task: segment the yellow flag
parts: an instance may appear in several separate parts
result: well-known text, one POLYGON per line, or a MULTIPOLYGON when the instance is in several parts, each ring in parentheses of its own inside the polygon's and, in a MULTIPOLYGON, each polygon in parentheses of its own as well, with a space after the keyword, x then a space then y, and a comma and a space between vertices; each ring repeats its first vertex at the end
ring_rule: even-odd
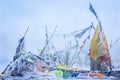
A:
POLYGON ((57 67, 61 69, 65 69, 65 70, 69 68, 68 66, 65 66, 61 64, 57 64, 57 67))
POLYGON ((99 57, 104 55, 108 55, 108 46, 104 33, 100 28, 100 26, 101 25, 97 24, 93 37, 90 44, 90 51, 91 49, 90 53, 90 57, 94 59, 95 60, 99 57))

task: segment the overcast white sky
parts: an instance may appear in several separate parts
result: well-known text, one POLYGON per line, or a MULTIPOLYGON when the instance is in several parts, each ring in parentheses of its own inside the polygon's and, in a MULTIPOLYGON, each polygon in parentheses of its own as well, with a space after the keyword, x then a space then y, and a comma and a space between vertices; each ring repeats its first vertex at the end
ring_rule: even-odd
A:
MULTIPOLYGON (((58 25, 58 27, 56 33, 60 34, 73 32, 89 26, 92 20, 96 25, 96 20, 92 13, 89 10, 89 1, 92 3, 102 23, 103 28, 109 45, 112 39, 113 43, 119 36, 120 38, 120 0, 0 0, 0 67, 3 67, 11 61, 13 56, 15 52, 16 46, 18 45, 17 41, 22 37, 25 31, 28 26, 30 27, 28 33, 26 37, 26 45, 27 51, 30 51, 35 52, 37 48, 42 48, 44 45, 45 30, 44 26, 47 25, 48 29, 51 33, 53 31, 56 25, 58 25)), ((118 42, 110 51, 112 58, 112 59, 114 63, 118 60, 120 61, 120 53, 119 55, 120 49, 120 42, 118 42)), ((62 44, 60 44, 59 47, 62 47, 62 44)))

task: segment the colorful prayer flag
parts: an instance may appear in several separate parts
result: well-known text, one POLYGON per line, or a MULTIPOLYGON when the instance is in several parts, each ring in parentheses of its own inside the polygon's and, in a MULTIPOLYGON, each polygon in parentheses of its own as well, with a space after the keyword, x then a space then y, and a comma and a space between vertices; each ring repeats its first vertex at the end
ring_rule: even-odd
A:
POLYGON ((100 24, 98 24, 95 30, 95 32, 90 44, 90 57, 95 60, 99 57, 102 56, 110 54, 108 52, 108 45, 103 31, 102 30, 101 28, 100 30, 100 24))

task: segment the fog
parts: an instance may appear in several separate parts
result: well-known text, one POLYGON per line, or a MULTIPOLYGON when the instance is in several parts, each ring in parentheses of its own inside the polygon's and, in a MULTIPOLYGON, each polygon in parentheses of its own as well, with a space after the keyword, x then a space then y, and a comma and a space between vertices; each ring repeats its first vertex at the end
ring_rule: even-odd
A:
MULTIPOLYGON (((93 4, 93 6, 97 13, 102 23, 102 26, 106 36, 109 46, 111 42, 114 43, 120 36, 119 37, 120 31, 120 5, 120 1, 118 0, 70 0, 0 0, 0 68, 1 66, 0 72, 4 69, 7 64, 12 61, 12 57, 14 56, 16 48, 18 44, 18 40, 22 37, 27 27, 29 26, 29 30, 26 36, 25 40, 26 50, 29 51, 34 52, 36 53, 38 48, 42 49, 45 43, 45 25, 47 25, 49 33, 53 31, 56 25, 58 26, 56 31, 55 34, 61 34, 59 35, 67 34, 87 27, 93 22, 95 26, 97 22, 97 21, 92 13, 90 12, 89 7, 89 1, 93 4)), ((111 57, 112 59, 112 63, 115 65, 120 65, 119 61, 120 61, 119 55, 120 56, 119 52, 120 42, 118 41, 110 50, 111 57)), ((64 43, 64 39, 61 38, 61 40, 54 37, 52 40, 58 41, 54 44, 58 50, 63 49, 64 43)))

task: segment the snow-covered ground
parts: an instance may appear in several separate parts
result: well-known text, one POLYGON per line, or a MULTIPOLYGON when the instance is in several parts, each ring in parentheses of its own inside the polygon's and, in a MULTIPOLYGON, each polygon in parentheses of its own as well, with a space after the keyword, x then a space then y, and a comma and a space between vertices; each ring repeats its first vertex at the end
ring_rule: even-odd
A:
MULTIPOLYGON (((70 72, 70 76, 66 78, 63 78, 63 74, 64 75, 63 73, 61 77, 60 75, 59 77, 55 75, 56 70, 50 71, 49 72, 50 66, 51 63, 53 65, 50 67, 56 68, 56 65, 50 62, 49 61, 42 58, 38 56, 31 53, 27 53, 25 54, 21 54, 21 56, 13 62, 10 65, 5 72, 1 78, 3 78, 3 80, 95 80, 93 79, 98 80, 119 80, 114 78, 115 77, 111 77, 99 78, 99 79, 96 77, 92 78, 94 77, 90 77, 89 78, 88 73, 81 73, 76 77, 71 77, 72 72, 71 74, 70 72), (39 68, 43 67, 41 66, 46 67, 45 70, 45 72, 40 72, 42 71, 38 69, 39 66, 39 68), (22 74, 21 76, 17 74, 21 73, 22 74), (38 63, 36 65, 36 62, 40 62, 38 63), (49 65, 46 64, 49 62, 49 65), (42 60, 42 64, 41 62, 42 60)), ((6 64, 1 66, 0 67, 3 67, 4 69, 6 68, 6 64)), ((84 69, 86 69, 85 67, 84 69)), ((66 72, 65 74, 67 74, 66 72)))
POLYGON ((5 78, 2 80, 120 80, 113 77, 99 78, 94 78, 90 77, 85 73, 86 74, 82 73, 84 74, 78 74, 80 75, 76 77, 72 77, 64 78, 61 76, 57 77, 56 75, 55 77, 55 71, 52 71, 48 72, 50 71, 46 71, 43 73, 39 72, 35 70, 35 71, 30 72, 32 71, 26 71, 24 72, 24 76, 19 77, 21 76, 11 76, 7 78, 2 77, 5 78))

